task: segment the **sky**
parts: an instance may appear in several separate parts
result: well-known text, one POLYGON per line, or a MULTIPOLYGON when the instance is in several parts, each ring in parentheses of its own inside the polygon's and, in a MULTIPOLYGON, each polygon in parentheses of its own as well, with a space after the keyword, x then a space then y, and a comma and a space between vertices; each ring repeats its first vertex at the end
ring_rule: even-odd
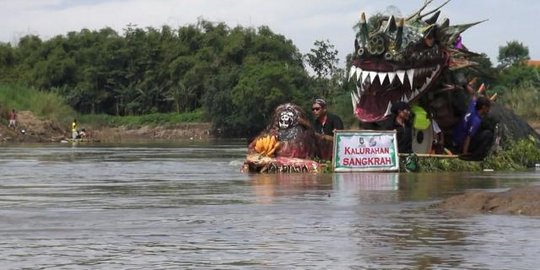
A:
MULTIPOLYGON (((328 40, 339 52, 338 56, 343 64, 346 55, 353 51, 355 31, 351 28, 359 19, 362 11, 368 16, 391 9, 396 10, 403 16, 408 16, 422 6, 424 0, 235 0, 34 0, 0 0, 0 42, 16 45, 20 37, 31 34, 37 35, 44 40, 73 31, 77 32, 84 28, 95 30, 110 27, 120 33, 130 23, 142 28, 151 27, 159 28, 164 25, 175 27, 196 23, 198 18, 214 22, 223 22, 232 28, 238 25, 248 27, 269 26, 272 31, 292 40, 303 54, 308 53, 316 40, 328 40)), ((446 17, 450 19, 451 24, 464 24, 483 20, 487 21, 473 27, 463 33, 463 41, 469 50, 487 54, 496 66, 499 47, 515 40, 528 47, 531 59, 540 60, 540 26, 538 22, 540 14, 540 0, 451 0, 442 10, 441 17, 446 17)), ((444 0, 435 0, 425 11, 433 9, 444 3, 444 0)))

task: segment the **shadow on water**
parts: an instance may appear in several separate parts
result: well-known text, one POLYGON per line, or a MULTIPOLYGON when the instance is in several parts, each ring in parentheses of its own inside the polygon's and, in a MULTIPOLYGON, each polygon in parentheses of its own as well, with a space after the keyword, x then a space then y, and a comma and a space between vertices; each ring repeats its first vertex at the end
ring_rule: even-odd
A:
POLYGON ((0 178, 0 259, 6 269, 38 268, 103 269, 143 268, 148 269, 240 269, 513 269, 535 269, 540 248, 539 220, 534 218, 488 215, 462 216, 430 207, 434 202, 471 189, 500 189, 538 183, 538 172, 500 173, 451 173, 417 174, 382 173, 296 174, 242 174, 239 169, 246 152, 243 143, 233 142, 203 144, 185 142, 174 144, 143 144, 121 145, 1 147, 0 162, 3 167, 0 178))

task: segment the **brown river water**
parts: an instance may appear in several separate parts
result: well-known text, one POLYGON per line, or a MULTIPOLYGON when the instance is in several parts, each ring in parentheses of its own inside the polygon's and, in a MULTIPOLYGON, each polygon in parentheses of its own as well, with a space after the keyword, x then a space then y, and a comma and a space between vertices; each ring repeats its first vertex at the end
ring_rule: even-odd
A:
POLYGON ((205 143, 183 142, 175 143, 16 145, 0 145, 0 269, 540 269, 540 219, 535 217, 488 215, 461 215, 431 207, 436 202, 453 195, 476 189, 503 190, 512 187, 540 184, 540 172, 534 170, 522 172, 446 173, 427 174, 367 173, 253 175, 240 173, 240 167, 246 152, 245 144, 236 140, 205 143))

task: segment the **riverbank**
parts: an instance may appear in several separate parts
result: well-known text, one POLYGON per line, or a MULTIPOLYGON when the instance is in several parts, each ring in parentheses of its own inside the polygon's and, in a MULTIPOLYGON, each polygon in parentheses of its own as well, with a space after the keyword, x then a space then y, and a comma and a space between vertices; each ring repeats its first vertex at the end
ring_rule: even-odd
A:
POLYGON ((466 214, 506 214, 517 215, 540 216, 540 186, 523 187, 516 188, 501 192, 479 191, 471 191, 464 194, 453 196, 443 201, 435 206, 445 210, 466 214))
POLYGON ((181 123, 176 125, 163 127, 164 126, 143 126, 135 128, 125 127, 127 126, 113 127, 103 127, 95 129, 90 133, 92 138, 102 141, 109 142, 115 142, 139 140, 169 140, 173 141, 178 140, 205 140, 212 139, 213 137, 210 132, 211 128, 211 123, 181 123))
MULTIPOLYGON (((88 132, 91 139, 102 142, 117 142, 139 140, 205 140, 212 139, 211 130, 211 123, 180 123, 176 125, 160 126, 152 126, 148 125, 136 127, 119 126, 117 127, 99 127, 85 126, 81 123, 81 128, 85 128, 88 132)), ((0 142, 9 143, 9 142, 22 143, 43 143, 60 142, 65 139, 71 137, 71 133, 68 127, 46 119, 41 119, 37 117, 29 111, 18 111, 17 128, 9 128, 4 124, 0 126, 0 142)))

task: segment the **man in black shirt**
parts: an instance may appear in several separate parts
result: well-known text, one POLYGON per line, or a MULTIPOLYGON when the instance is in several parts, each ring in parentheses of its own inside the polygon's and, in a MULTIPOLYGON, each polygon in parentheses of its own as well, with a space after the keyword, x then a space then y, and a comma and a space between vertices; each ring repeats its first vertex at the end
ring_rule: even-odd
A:
POLYGON ((313 126, 316 132, 321 138, 323 143, 320 148, 321 152, 321 158, 327 160, 331 159, 332 155, 332 147, 334 132, 337 130, 343 130, 344 128, 343 123, 340 117, 327 111, 327 104, 324 99, 318 98, 313 102, 312 107, 312 112, 314 117, 314 121, 313 126))
POLYGON ((396 102, 391 108, 392 115, 393 121, 391 129, 395 129, 397 134, 398 152, 401 153, 412 153, 412 126, 410 116, 410 107, 407 103, 403 102, 396 102))

